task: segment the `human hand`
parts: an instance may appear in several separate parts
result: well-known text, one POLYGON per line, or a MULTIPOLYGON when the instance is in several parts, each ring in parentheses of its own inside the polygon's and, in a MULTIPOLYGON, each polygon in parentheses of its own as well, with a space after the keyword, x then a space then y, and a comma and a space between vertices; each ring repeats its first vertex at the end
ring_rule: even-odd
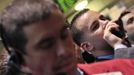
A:
POLYGON ((109 43, 114 49, 116 45, 121 44, 122 44, 122 43, 124 40, 125 36, 122 38, 120 38, 112 33, 111 30, 114 30, 118 32, 119 30, 119 25, 118 25, 115 23, 111 21, 109 22, 108 23, 105 28, 104 30, 104 34, 103 37, 107 42, 108 43, 109 43))

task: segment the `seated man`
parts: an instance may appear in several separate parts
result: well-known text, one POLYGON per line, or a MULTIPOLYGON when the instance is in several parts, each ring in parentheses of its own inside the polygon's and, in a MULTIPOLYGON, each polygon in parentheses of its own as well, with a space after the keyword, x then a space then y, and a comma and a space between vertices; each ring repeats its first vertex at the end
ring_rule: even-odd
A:
MULTIPOLYGON (((106 28, 106 26, 110 26, 119 27, 116 23, 109 21, 102 15, 94 11, 86 9, 83 10, 76 15, 73 19, 71 23, 71 29, 74 41, 81 49, 82 50, 84 50, 90 53, 91 56, 92 53, 94 57, 95 56, 96 61, 103 60, 112 59, 114 54, 114 50, 112 46, 110 46, 110 44, 106 42, 104 38, 103 38, 105 33, 104 32, 106 28)), ((125 32, 124 31, 120 31, 124 34, 122 38, 126 37, 125 36, 125 32)), ((91 58, 84 60, 88 62, 91 58)), ((88 56, 91 57, 88 54, 87 59, 88 57, 88 56)))
POLYGON ((110 61, 109 62, 114 65, 105 64, 108 62, 103 62, 98 65, 95 64, 99 71, 91 71, 96 69, 94 67, 92 70, 92 65, 78 64, 78 67, 77 65, 75 55, 75 49, 73 43, 72 38, 68 29, 64 26, 65 22, 65 19, 63 15, 53 2, 50 0, 16 0, 2 12, 0 19, 0 31, 1 35, 4 45, 9 52, 9 53, 11 57, 9 61, 8 60, 7 70, 5 74, 3 75, 88 75, 108 72, 108 71, 112 72, 117 71, 122 71, 120 72, 127 75, 134 74, 133 68, 132 64, 129 64, 129 62, 134 62, 133 60, 118 59, 120 60, 118 61, 122 61, 124 62, 119 62, 115 66, 115 62, 119 60, 114 60, 110 61), (119 67, 120 64, 123 64, 123 67, 119 67), (108 66, 108 67, 104 66, 104 64, 108 66), (127 63, 129 65, 124 65, 127 63), (103 66, 104 67, 100 67, 98 66, 103 66), (91 66, 91 67, 88 68, 88 66, 91 66), (126 69, 125 71, 123 70, 126 69))

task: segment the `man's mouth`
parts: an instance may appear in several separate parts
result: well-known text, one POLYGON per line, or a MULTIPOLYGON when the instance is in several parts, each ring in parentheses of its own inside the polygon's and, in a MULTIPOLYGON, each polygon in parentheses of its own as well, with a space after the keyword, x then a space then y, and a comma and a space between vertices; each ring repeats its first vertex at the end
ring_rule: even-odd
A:
POLYGON ((53 67, 53 70, 58 70, 66 68, 69 66, 72 66, 70 64, 72 63, 60 63, 53 67))
POLYGON ((53 71, 58 75, 67 75, 65 74, 73 70, 75 68, 72 66, 75 66, 75 64, 72 64, 74 63, 69 61, 69 62, 66 61, 65 60, 62 62, 60 63, 55 65, 53 68, 53 71), (65 61, 66 62, 64 64, 64 61, 65 61))

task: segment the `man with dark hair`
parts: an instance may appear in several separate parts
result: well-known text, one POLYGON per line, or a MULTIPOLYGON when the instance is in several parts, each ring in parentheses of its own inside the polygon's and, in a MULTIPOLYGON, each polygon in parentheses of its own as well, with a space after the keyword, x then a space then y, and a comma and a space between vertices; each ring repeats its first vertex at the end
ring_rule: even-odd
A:
MULTIPOLYGON (((103 60, 112 59, 114 54, 114 48, 118 48, 117 46, 113 48, 104 38, 105 33, 108 33, 106 32, 105 31, 105 30, 107 26, 111 27, 111 33, 113 29, 114 31, 118 31, 119 25, 118 25, 114 22, 112 22, 108 20, 102 15, 94 11, 86 9, 84 9, 75 16, 72 21, 71 24, 72 25, 71 28, 72 33, 74 42, 79 46, 80 46, 81 49, 86 51, 90 53, 91 55, 92 53, 94 57, 95 56, 96 61, 101 60, 103 60)), ((125 38, 125 33, 124 31, 120 31, 122 32, 121 37, 122 39, 125 38)), ((115 33, 115 34, 119 35, 119 33, 115 33)), ((88 56, 87 57, 88 59, 88 56)), ((90 58, 89 59, 90 61, 90 58)))
POLYGON ((12 4, 7 7, 2 13, 0 19, 0 31, 3 42, 11 57, 8 63, 8 67, 5 75, 18 75, 22 74, 31 75, 75 75, 80 72, 77 71, 75 58, 74 47, 70 34, 67 28, 64 24, 65 24, 65 20, 63 15, 61 12, 54 3, 50 0, 14 0, 12 4))

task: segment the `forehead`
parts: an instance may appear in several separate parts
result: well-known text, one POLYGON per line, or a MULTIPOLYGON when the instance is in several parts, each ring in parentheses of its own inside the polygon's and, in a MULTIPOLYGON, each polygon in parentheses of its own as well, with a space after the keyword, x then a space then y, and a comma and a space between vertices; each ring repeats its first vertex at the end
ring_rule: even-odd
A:
POLYGON ((97 13, 99 12, 92 11, 88 11, 88 12, 84 14, 89 17, 86 18, 91 19, 98 19, 99 18, 101 14, 97 13))
POLYGON ((91 11, 91 10, 87 12, 82 15, 78 18, 76 22, 78 29, 81 29, 86 27, 86 28, 90 25, 96 20, 98 20, 101 15, 102 14, 97 13, 99 12, 91 11))
POLYGON ((33 38, 34 40, 34 37, 41 37, 45 36, 54 35, 54 33, 59 32, 63 26, 64 24, 64 18, 61 12, 57 11, 53 11, 55 12, 52 12, 48 18, 44 20, 39 21, 24 27, 24 33, 26 33, 27 38, 31 38, 29 39, 33 38))
POLYGON ((130 12, 132 13, 129 13, 122 17, 122 20, 126 21, 125 20, 127 21, 129 18, 134 17, 134 12, 130 12))

